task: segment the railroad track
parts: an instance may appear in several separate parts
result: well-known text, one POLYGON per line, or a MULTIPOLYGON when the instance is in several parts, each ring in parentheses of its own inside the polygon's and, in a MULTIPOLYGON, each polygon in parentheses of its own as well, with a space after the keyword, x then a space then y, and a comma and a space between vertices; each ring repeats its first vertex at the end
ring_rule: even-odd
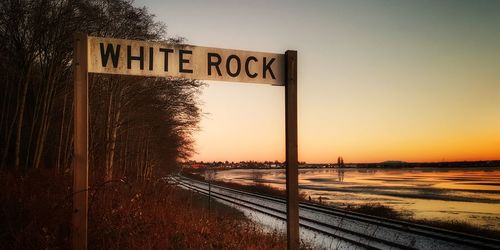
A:
MULTIPOLYGON (((338 242, 333 248, 344 248, 351 249, 355 248, 370 249, 451 249, 455 250, 462 249, 500 249, 500 240, 491 239, 422 225, 377 217, 309 203, 299 203, 300 227, 307 229, 335 238, 338 242)), ((252 193, 211 184, 211 197, 238 206, 281 220, 286 220, 286 199, 252 193)), ((208 196, 208 183, 180 176, 174 176, 170 178, 180 186, 208 196)))

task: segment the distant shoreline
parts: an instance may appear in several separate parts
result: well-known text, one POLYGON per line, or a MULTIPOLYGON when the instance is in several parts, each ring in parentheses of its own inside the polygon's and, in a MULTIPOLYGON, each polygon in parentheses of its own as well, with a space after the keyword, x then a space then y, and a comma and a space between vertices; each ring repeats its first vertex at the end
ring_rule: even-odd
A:
MULTIPOLYGON (((324 167, 326 166, 299 166, 299 169, 328 169, 351 170, 357 170, 370 169, 374 170, 379 169, 381 170, 396 169, 400 170, 405 169, 411 170, 424 169, 439 169, 443 170, 450 169, 467 169, 496 170, 500 170, 500 165, 495 166, 351 166, 353 167, 348 166, 342 167, 330 166, 324 167)), ((284 167, 277 167, 271 168, 259 167, 225 168, 219 168, 215 167, 210 169, 223 170, 231 170, 235 169, 244 170, 246 169, 251 170, 279 169, 287 169, 284 167)))
MULTIPOLYGON (((464 169, 466 168, 471 169, 475 168, 488 169, 495 169, 500 168, 500 163, 499 159, 494 161, 474 161, 452 162, 437 162, 417 163, 394 161, 390 161, 378 163, 352 163, 342 164, 339 168, 339 164, 327 163, 322 164, 318 163, 311 164, 303 163, 299 165, 299 169, 429 169, 433 168, 442 169, 464 169)), ((231 164, 219 162, 214 162, 212 163, 197 163, 196 169, 285 169, 284 163, 249 162, 231 163, 231 164)), ((184 166, 188 168, 193 168, 189 164, 184 166)))
MULTIPOLYGON (((349 166, 343 167, 311 167, 309 166, 305 167, 299 166, 299 169, 328 169, 351 170, 355 170, 372 169, 376 170, 377 169, 383 170, 392 169, 406 169, 410 170, 425 169, 468 169, 495 170, 500 170, 500 166, 450 166, 442 167, 428 166, 422 167, 424 166, 406 167, 365 167, 367 166, 359 167, 347 167, 349 166)), ((253 168, 212 168, 218 170, 277 170, 286 169, 285 167, 273 168, 262 168, 257 167, 253 168)))

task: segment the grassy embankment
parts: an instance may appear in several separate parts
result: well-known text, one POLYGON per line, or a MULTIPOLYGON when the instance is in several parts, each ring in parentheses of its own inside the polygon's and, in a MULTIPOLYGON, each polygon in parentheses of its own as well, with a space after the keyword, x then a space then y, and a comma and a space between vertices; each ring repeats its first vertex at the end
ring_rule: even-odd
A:
MULTIPOLYGON (((213 201, 211 213, 207 208, 207 199, 194 193, 182 190, 163 182, 129 183, 118 181, 91 188, 89 199, 90 203, 89 214, 89 248, 95 249, 286 249, 286 236, 276 232, 266 233, 236 210, 213 201)), ((71 176, 56 176, 50 171, 34 171, 24 175, 4 171, 0 171, 0 232, 0 249, 70 249, 71 239, 70 235, 71 209, 71 176)))
MULTIPOLYGON (((413 218, 411 211, 399 211, 389 206, 378 203, 368 203, 360 205, 350 205, 342 207, 314 200, 310 201, 304 193, 299 193, 299 199, 303 202, 307 202, 329 206, 344 209, 351 211, 375 216, 385 218, 410 222, 434 227, 486 237, 497 239, 500 239, 500 230, 486 228, 464 221, 451 220, 453 221, 441 221, 413 218)), ((219 185, 251 192, 280 197, 286 197, 286 191, 278 189, 262 184, 252 185, 244 185, 235 183, 220 181, 212 181, 213 184, 219 185)), ((198 180, 205 181, 205 178, 197 173, 193 173, 185 171, 184 170, 183 175, 198 180)))

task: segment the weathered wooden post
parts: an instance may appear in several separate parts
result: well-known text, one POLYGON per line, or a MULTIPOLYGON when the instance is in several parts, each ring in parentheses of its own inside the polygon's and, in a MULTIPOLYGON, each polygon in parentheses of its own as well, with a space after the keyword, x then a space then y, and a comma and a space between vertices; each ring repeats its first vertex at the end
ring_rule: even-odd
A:
POLYGON ((288 50, 285 54, 286 68, 285 103, 286 111, 285 117, 286 123, 286 180, 287 202, 287 227, 288 249, 298 249, 300 244, 299 223, 298 190, 298 145, 297 114, 297 51, 288 50))
POLYGON ((74 36, 74 57, 73 61, 74 71, 74 144, 73 169, 73 200, 72 229, 72 245, 74 250, 87 250, 88 207, 88 115, 88 46, 87 35, 82 33, 76 33, 74 36))

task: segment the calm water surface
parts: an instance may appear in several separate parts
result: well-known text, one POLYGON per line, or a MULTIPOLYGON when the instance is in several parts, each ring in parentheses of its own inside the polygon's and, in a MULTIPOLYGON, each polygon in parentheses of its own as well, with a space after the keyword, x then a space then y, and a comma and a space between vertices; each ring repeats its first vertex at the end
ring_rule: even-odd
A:
MULTIPOLYGON (((321 199, 325 202, 342 206, 350 204, 381 203, 412 214, 414 218, 421 218, 435 220, 460 220, 490 228, 500 229, 500 168, 484 169, 477 169, 466 168, 454 169, 450 168, 440 169, 421 168, 419 169, 299 169, 299 184, 301 192, 315 200, 321 199)), ((265 184, 277 188, 285 189, 285 173, 283 169, 264 169, 258 170, 246 169, 218 170, 215 179, 251 185, 257 183, 265 184)))

